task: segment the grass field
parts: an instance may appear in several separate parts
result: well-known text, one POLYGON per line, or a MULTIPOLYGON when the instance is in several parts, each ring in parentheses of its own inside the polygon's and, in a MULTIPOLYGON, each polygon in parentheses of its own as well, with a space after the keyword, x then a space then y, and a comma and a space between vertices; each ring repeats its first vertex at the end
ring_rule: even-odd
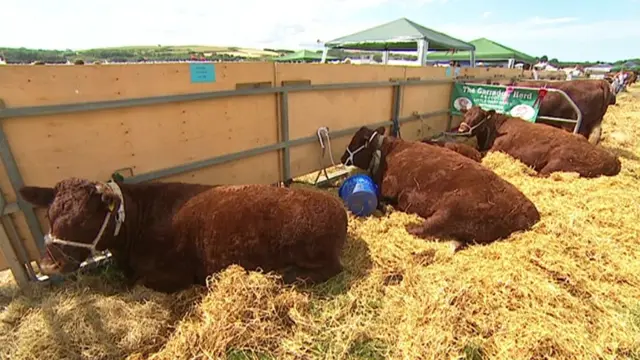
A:
POLYGON ((452 256, 446 243, 427 242, 408 235, 403 226, 418 219, 395 211, 381 218, 350 219, 349 240, 343 258, 346 271, 329 282, 307 290, 278 286, 276 278, 231 267, 211 280, 207 290, 195 288, 171 297, 138 287, 129 292, 122 291, 119 274, 110 268, 98 274, 87 274, 60 286, 19 293, 6 274, 0 293, 0 358, 24 359, 439 359, 640 359, 640 163, 640 86, 618 96, 618 105, 610 107, 604 122, 602 146, 618 153, 624 166, 620 175, 610 178, 580 179, 570 174, 557 174, 548 179, 532 178, 529 169, 504 154, 490 154, 482 162, 522 190, 539 208, 543 219, 530 232, 515 234, 507 240, 487 246, 476 246, 452 256))

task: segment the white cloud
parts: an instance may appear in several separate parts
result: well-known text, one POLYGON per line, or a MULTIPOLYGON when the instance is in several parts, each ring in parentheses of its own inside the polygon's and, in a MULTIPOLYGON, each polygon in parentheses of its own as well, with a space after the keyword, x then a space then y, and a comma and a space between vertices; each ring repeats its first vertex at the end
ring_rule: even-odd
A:
POLYGON ((624 42, 635 43, 640 41, 640 28, 635 20, 603 20, 586 23, 570 17, 548 18, 533 17, 526 20, 515 20, 489 24, 479 21, 475 23, 452 23, 439 26, 438 30, 460 39, 469 40, 484 37, 530 54, 534 56, 545 54, 552 58, 557 58, 563 60, 615 60, 619 57, 633 57, 635 53, 629 48, 611 48, 611 42, 624 42), (617 32, 616 29, 625 29, 617 32))
MULTIPOLYGON (((316 40, 326 41, 381 24, 380 18, 392 7, 395 13, 406 13, 410 19, 420 6, 449 6, 454 2, 449 0, 332 0, 312 1, 286 0, 232 0, 228 1, 196 0, 113 0, 98 2, 82 0, 2 0, 2 27, 11 31, 0 38, 0 46, 17 46, 79 49, 104 46, 196 44, 272 48, 316 48, 316 40), (373 19, 362 16, 377 12, 378 18, 373 19)), ((476 22, 460 21, 440 25, 425 23, 425 25, 464 40, 485 37, 525 51, 546 53, 550 56, 562 58, 546 48, 578 47, 598 53, 597 46, 612 40, 626 39, 632 43, 640 41, 640 28, 635 20, 607 20, 585 23, 574 17, 545 18, 537 16, 525 20, 509 19, 498 22, 496 14, 486 10, 476 22)), ((632 51, 631 47, 619 51, 632 51)))
POLYGON ((533 25, 547 25, 558 24, 569 23, 577 21, 578 19, 574 17, 570 17, 548 18, 543 18, 536 16, 530 19, 529 19, 528 23, 532 24, 533 25))
POLYGON ((448 0, 353 0, 333 0, 311 1, 287 0, 270 1, 258 0, 237 0, 227 1, 193 0, 178 1, 172 0, 115 0, 96 2, 88 2, 84 0, 58 0, 55 4, 48 0, 3 0, 3 21, 3 29, 20 29, 20 32, 1 40, 3 46, 34 46, 60 48, 80 48, 129 44, 201 44, 298 48, 302 44, 314 43, 318 39, 326 41, 379 24, 379 21, 369 21, 357 15, 363 11, 389 4, 395 7, 417 6, 429 3, 444 2, 448 0))
POLYGON ((480 37, 485 37, 497 41, 508 41, 513 47, 517 47, 518 43, 525 43, 529 41, 556 41, 560 40, 575 43, 588 43, 598 40, 607 40, 640 38, 640 29, 636 21, 626 20, 605 20, 588 23, 580 23, 574 18, 543 18, 535 17, 528 20, 479 25, 466 23, 445 24, 438 27, 440 31, 462 39, 472 39, 480 37), (615 29, 625 29, 625 31, 615 31, 615 29))

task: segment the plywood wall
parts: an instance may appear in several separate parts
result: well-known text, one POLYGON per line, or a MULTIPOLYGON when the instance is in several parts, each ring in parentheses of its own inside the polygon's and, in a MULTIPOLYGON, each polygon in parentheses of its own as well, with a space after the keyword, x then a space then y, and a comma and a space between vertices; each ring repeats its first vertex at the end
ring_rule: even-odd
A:
MULTIPOLYGON (((538 73, 539 79, 544 80, 565 80, 566 78, 566 73, 563 71, 539 71, 538 73)), ((529 70, 523 72, 524 78, 527 79, 533 79, 533 72, 529 70)))
MULTIPOLYGON (((27 185, 52 186, 61 179, 73 176, 106 181, 114 170, 126 168, 136 175, 280 142, 278 95, 268 94, 165 104, 36 117, 5 119, 2 124, 20 172, 27 185)), ((324 64, 215 63, 215 82, 192 83, 188 64, 49 66, 0 66, 0 97, 8 108, 111 100, 236 89, 237 84, 267 82, 279 87, 286 81, 307 81, 318 84, 388 81, 392 79, 448 79, 444 69, 370 65, 324 64)), ((331 132, 391 120, 393 92, 391 86, 365 89, 331 90, 307 92, 290 92, 289 97, 289 139, 315 136, 319 127, 326 126, 331 132)), ((282 155, 276 151, 162 179, 210 184, 273 183, 282 180, 282 155)), ((437 85, 412 85, 403 88, 400 109, 400 118, 448 109, 452 84, 446 83, 437 85)), ((322 161, 319 142, 292 147, 290 156, 291 174, 294 178, 331 164, 327 155, 322 161)), ((446 129, 448 114, 407 122, 401 125, 402 138, 416 141, 446 129)), ((39 258, 37 247, 28 230, 24 214, 10 214, 32 259, 39 258)), ((505 78, 521 74, 517 69, 463 69, 466 76, 505 78)), ((16 198, 5 169, 0 167, 0 187, 8 203, 15 202, 16 198)), ((351 136, 332 137, 333 158, 338 162, 351 136)), ((44 232, 48 230, 43 211, 37 211, 44 232)), ((7 267, 0 255, 0 269, 7 267)))
MULTIPOLYGON (((405 118, 413 115, 439 111, 448 110, 453 83, 447 83, 435 85, 428 84, 422 85, 415 85, 405 86, 402 91, 402 100, 400 112, 400 118, 405 118)), ((440 132, 445 131, 450 116, 446 114, 433 117, 423 118, 419 118, 415 121, 408 122, 401 124, 401 135, 403 139, 412 140, 419 140, 430 136, 440 132)), ((405 74, 406 78, 412 78, 422 80, 428 80, 447 79, 446 68, 426 67, 407 68, 405 74)))
MULTIPOLYGON (((315 135, 319 127, 328 127, 330 132, 390 120, 392 111, 392 90, 391 86, 362 89, 330 90, 307 92, 294 92, 289 94, 289 114, 290 138, 295 139, 315 135)), ((318 64, 275 64, 276 84, 281 85, 283 81, 309 80, 313 84, 353 83, 360 82, 383 82, 392 79, 403 79, 405 71, 404 67, 388 66, 340 64, 333 65, 318 64)), ((291 174, 293 178, 321 168, 321 147, 318 143, 295 146, 291 150, 291 174)), ((334 158, 338 161, 351 137, 346 136, 341 138, 332 137, 332 147, 334 158)), ((322 166, 330 165, 328 154, 322 162, 322 166)))

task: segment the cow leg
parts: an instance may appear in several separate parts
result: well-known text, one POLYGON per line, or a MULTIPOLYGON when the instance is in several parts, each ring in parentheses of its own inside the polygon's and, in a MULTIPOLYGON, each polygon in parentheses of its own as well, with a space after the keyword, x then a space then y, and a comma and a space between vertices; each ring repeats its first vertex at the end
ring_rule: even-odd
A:
POLYGON ((420 238, 423 238, 428 236, 439 237, 454 237, 455 239, 450 241, 449 245, 452 252, 452 254, 467 247, 468 244, 456 235, 447 230, 451 226, 447 226, 447 222, 450 218, 449 215, 450 211, 438 211, 419 225, 407 226, 406 230, 411 234, 420 238))
POLYGON ((315 268, 306 268, 296 265, 291 266, 285 270, 282 276, 283 282, 288 285, 297 284, 307 284, 309 285, 321 283, 326 281, 342 272, 343 268, 342 264, 339 261, 335 262, 333 261, 323 266, 315 268))
POLYGON ((467 247, 468 244, 460 241, 458 240, 453 240, 450 242, 450 246, 452 253, 456 253, 456 252, 461 250, 467 247))
MULTIPOLYGON (((303 252, 295 254, 294 264, 284 271, 282 278, 285 284, 303 283, 308 284, 314 284, 326 281, 340 273, 343 269, 339 256, 338 251, 328 249, 328 251, 319 251, 310 256, 303 252)), ((329 242, 318 241, 324 244, 329 242)))
POLYGON ((538 172, 538 176, 541 177, 547 177, 551 174, 555 172, 569 172, 574 171, 576 170, 567 169, 566 164, 566 163, 560 160, 551 160, 538 172))
POLYGON ((601 127, 601 123, 597 123, 599 124, 595 125, 588 137, 588 142, 594 145, 597 145, 600 141, 602 131, 601 127))
POLYGON ((184 289, 193 284, 193 279, 188 277, 185 273, 175 272, 159 272, 152 275, 141 277, 138 283, 154 290, 166 293, 173 293, 184 289))
POLYGON ((410 225, 406 227, 406 231, 410 234, 420 238, 423 238, 431 236, 434 237, 445 237, 449 235, 446 231, 447 226, 447 222, 450 218, 448 210, 439 210, 434 213, 421 224, 417 225, 410 225))

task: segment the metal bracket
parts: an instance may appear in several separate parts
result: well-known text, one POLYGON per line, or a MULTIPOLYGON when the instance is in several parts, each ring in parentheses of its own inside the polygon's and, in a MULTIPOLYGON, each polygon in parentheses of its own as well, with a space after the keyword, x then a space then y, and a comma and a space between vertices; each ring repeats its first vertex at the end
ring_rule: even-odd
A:
POLYGON ((265 82, 260 82, 240 83, 236 83, 236 87, 235 85, 236 90, 245 89, 246 89, 268 88, 273 87, 273 83, 269 81, 265 82))
POLYGON ((298 86, 307 86, 311 85, 311 80, 306 79, 302 79, 300 80, 285 80, 281 81, 281 86, 293 86, 291 87, 298 86))

